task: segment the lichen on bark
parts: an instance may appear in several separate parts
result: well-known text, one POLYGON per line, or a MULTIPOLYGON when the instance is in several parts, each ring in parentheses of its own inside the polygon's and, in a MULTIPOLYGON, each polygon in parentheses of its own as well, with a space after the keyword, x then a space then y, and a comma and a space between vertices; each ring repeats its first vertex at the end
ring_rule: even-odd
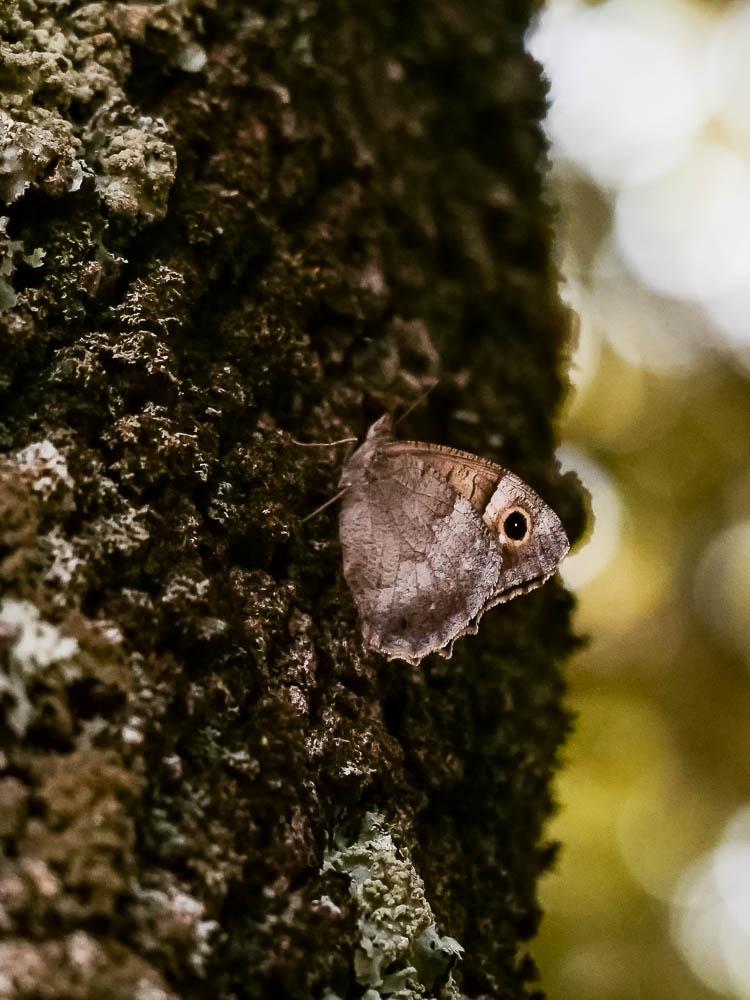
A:
POLYGON ((165 1000, 178 997, 354 997, 422 989, 423 995, 519 998, 535 995, 534 968, 523 947, 537 925, 536 880, 553 855, 541 829, 550 808, 550 777, 567 724, 559 665, 571 647, 569 599, 557 584, 492 613, 448 662, 429 660, 416 669, 364 652, 343 580, 333 510, 303 524, 303 517, 335 490, 341 453, 294 444, 360 434, 383 409, 403 410, 437 377, 439 385, 405 423, 405 432, 499 458, 537 487, 576 535, 582 516, 577 484, 555 470, 553 421, 560 394, 566 328, 549 262, 549 221, 541 196, 543 87, 521 44, 532 4, 248 2, 79 3, 75 0, 7 0, 0 4, 0 195, 5 226, 0 237, 0 836, 0 997, 165 1000), (416 978, 385 967, 365 976, 359 963, 365 914, 341 855, 361 840, 368 813, 382 825, 378 885, 422 886, 424 907, 408 926, 464 948, 428 974, 411 937, 393 960, 415 959, 416 978))

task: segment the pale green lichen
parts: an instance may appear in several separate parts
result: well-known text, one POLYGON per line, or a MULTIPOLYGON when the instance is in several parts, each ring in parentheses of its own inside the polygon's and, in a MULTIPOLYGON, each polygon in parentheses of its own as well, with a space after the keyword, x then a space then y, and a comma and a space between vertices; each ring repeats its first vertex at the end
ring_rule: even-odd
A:
POLYGON ((63 509, 72 509, 74 505, 72 499, 74 484, 69 472, 65 457, 49 439, 31 443, 16 454, 15 461, 22 474, 30 479, 33 492, 39 495, 43 503, 53 498, 57 499, 63 509))
POLYGON ((175 150, 169 142, 167 128, 163 120, 137 114, 132 106, 124 105, 109 105, 98 112, 85 135, 86 158, 96 177, 96 188, 112 215, 135 217, 141 215, 146 222, 161 218, 166 214, 168 195, 175 176, 177 162, 175 150))
POLYGON ((74 638, 63 636, 55 626, 43 620, 37 608, 29 602, 6 599, 0 605, 0 643, 6 647, 6 655, 0 669, 0 711, 8 727, 18 736, 24 736, 32 717, 33 708, 29 688, 53 665, 62 665, 70 679, 76 674, 75 656, 78 651, 78 643, 74 638))
POLYGON ((40 551, 44 559, 45 567, 42 578, 44 582, 57 590, 60 599, 54 603, 63 603, 66 593, 74 589, 74 583, 85 565, 84 560, 79 556, 73 543, 65 537, 60 528, 56 526, 39 539, 40 551))
POLYGON ((33 185, 39 183, 47 190, 55 190, 59 193, 79 190, 85 167, 76 157, 81 143, 75 135, 73 126, 54 111, 43 108, 36 108, 31 111, 16 112, 16 117, 0 110, 0 197, 8 206, 16 201, 33 185))
POLYGON ((449 970, 464 950, 454 938, 438 935, 433 913, 425 894, 424 884, 414 866, 408 851, 397 846, 383 816, 377 813, 367 813, 358 839, 350 844, 339 843, 326 857, 323 868, 347 875, 350 879, 350 892, 356 906, 361 937, 354 961, 355 975, 361 985, 368 987, 363 1000, 378 1000, 383 997, 399 1000, 425 999, 426 995, 433 994, 439 978, 445 977, 446 981, 439 995, 444 998, 459 996, 449 970))
POLYGON ((166 62, 193 73, 202 69, 206 55, 192 36, 193 19, 188 2, 144 4, 87 3, 62 18, 58 12, 32 0, 0 0, 0 65, 3 71, 3 85, 0 95, 0 199, 10 206, 35 186, 56 195, 79 190, 86 174, 93 177, 95 186, 111 214, 151 221, 163 217, 176 169, 176 154, 163 121, 139 113, 127 102, 125 88, 131 69, 129 46, 121 44, 122 37, 141 44, 146 34, 159 38, 166 62), (70 117, 71 104, 77 106, 77 120, 70 117))
POLYGON ((191 940, 192 944, 189 956, 189 965, 200 975, 204 974, 206 963, 210 957, 212 937, 220 930, 218 922, 207 918, 205 904, 190 894, 174 885, 169 885, 162 889, 137 889, 134 909, 142 925, 150 928, 157 927, 163 938, 181 941, 191 940))
POLYGON ((111 27, 111 4, 100 2, 86 3, 63 18, 53 4, 38 3, 33 0, 5 0, 0 9, 0 25, 3 29, 0 45, 0 62, 4 68, 3 106, 9 109, 29 108, 33 105, 66 109, 73 100, 86 105, 96 97, 109 93, 122 82, 123 74, 129 70, 128 54, 118 49, 111 27))
POLYGON ((92 521, 80 538, 86 552, 100 559, 110 558, 116 554, 129 556, 138 551, 149 538, 150 532, 147 523, 148 507, 136 508, 121 500, 118 509, 111 514, 92 521))
MULTIPOLYGON (((2 216, 0 220, 0 311, 12 308, 16 303, 17 297, 11 280, 20 261, 33 268, 41 267, 45 254, 40 248, 27 252, 23 241, 9 238, 7 234, 8 217, 2 216)), ((0 153, 0 177, 2 174, 2 153, 0 153)))

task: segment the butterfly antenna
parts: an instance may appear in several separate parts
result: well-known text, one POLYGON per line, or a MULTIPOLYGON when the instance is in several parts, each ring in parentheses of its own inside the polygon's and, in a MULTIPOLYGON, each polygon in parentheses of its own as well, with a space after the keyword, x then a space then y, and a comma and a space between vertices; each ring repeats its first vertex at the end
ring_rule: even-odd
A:
POLYGON ((393 426, 398 426, 410 413, 422 403, 436 387, 439 383, 440 379, 436 379, 407 409, 395 422, 393 426))
POLYGON ((345 444, 356 443, 357 439, 356 437, 349 437, 329 442, 302 442, 295 439, 291 438, 292 443, 300 447, 317 448, 324 448, 337 446, 345 444))
POLYGON ((303 518, 301 519, 300 524, 304 524, 336 502, 346 493, 350 486, 346 486, 336 494, 303 518))

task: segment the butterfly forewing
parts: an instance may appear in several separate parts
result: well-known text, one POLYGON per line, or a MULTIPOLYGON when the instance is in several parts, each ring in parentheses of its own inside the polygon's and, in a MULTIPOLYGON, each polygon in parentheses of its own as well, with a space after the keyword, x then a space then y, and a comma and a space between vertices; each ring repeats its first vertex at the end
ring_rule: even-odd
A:
POLYGON ((431 445, 420 442, 392 442, 384 447, 381 452, 382 459, 405 468, 414 461, 421 461, 448 482, 482 514, 486 508, 505 470, 501 467, 489 461, 481 459, 468 453, 444 446, 431 445))

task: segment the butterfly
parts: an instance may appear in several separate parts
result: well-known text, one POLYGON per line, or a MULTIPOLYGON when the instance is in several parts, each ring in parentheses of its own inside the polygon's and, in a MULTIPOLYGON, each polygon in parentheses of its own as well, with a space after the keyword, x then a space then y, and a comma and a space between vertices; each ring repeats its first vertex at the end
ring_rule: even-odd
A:
POLYGON ((394 440, 392 420, 387 413, 372 425, 362 445, 347 459, 341 474, 342 499, 339 522, 344 574, 359 612, 364 643, 390 658, 417 664, 432 651, 450 658, 456 639, 477 631, 479 621, 486 610, 543 585, 569 550, 569 543, 559 518, 523 480, 494 463, 454 448, 418 442, 394 440))

